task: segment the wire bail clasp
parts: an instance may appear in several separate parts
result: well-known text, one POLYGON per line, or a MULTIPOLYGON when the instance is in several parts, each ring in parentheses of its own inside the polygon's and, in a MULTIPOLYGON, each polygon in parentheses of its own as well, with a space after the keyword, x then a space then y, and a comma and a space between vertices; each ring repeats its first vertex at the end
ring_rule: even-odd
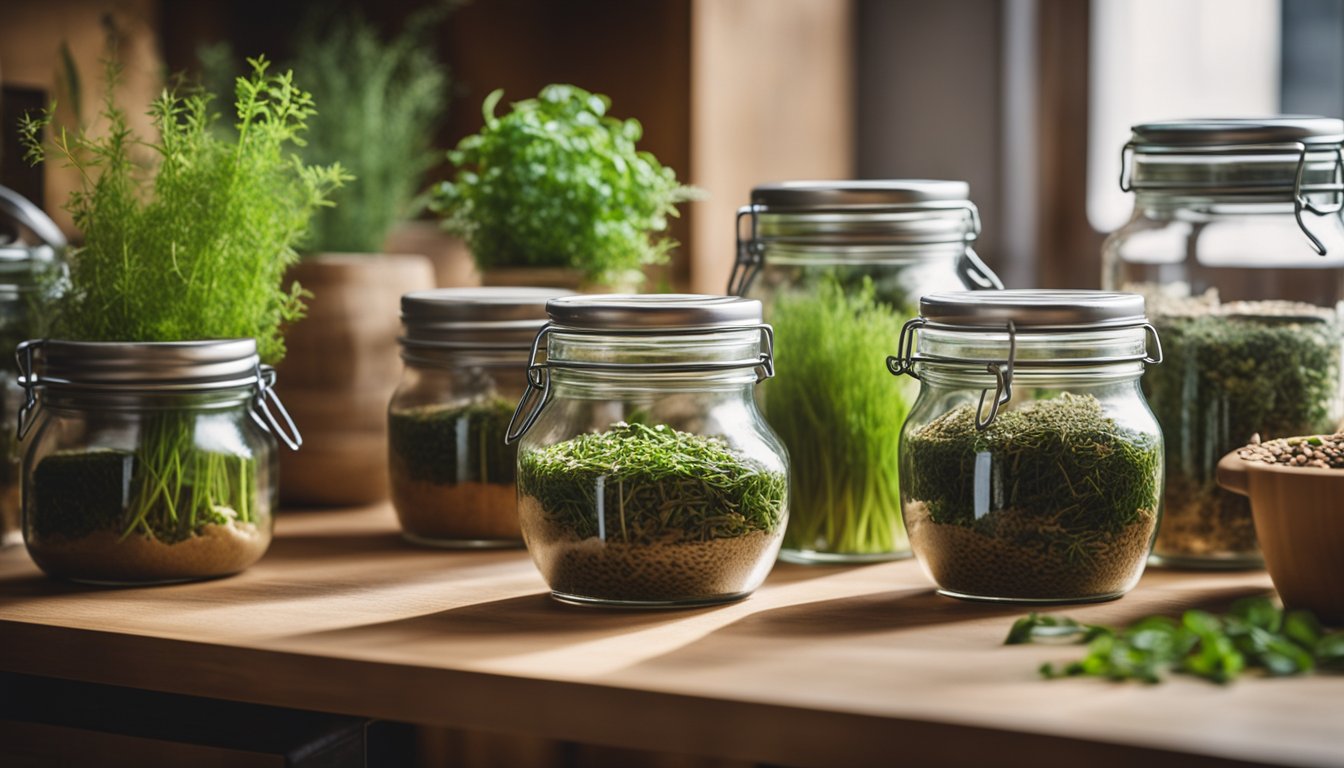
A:
POLYGON ((917 361, 915 356, 916 338, 917 331, 927 324, 927 320, 921 316, 910 319, 904 323, 898 339, 898 350, 896 355, 888 356, 886 361, 889 372, 893 375, 908 375, 916 379, 921 379, 914 366, 917 361))
POLYGON ((1295 173, 1293 190, 1294 216, 1299 227, 1311 242, 1314 251, 1321 256, 1327 256, 1327 249, 1320 239, 1307 227, 1302 215, 1305 210, 1317 216, 1339 214, 1344 208, 1344 147, 1335 146, 1333 150, 1334 160, 1331 169, 1330 183, 1313 185, 1303 184, 1309 155, 1311 150, 1307 144, 1299 142, 1295 145, 1299 152, 1295 173), (1313 192, 1331 192, 1333 201, 1324 207, 1319 207, 1309 199, 1308 195, 1313 192))
POLYGON ((45 339, 23 341, 16 348, 15 356, 19 375, 17 382, 24 390, 24 401, 17 414, 16 427, 16 440, 22 441, 36 421, 37 412, 40 408, 36 395, 38 379, 34 372, 34 352, 45 344, 45 339))
POLYGON ((272 366, 259 364, 255 367, 256 385, 256 398, 249 413, 254 421, 263 429, 277 436, 290 450, 296 451, 303 445, 303 439, 295 423, 274 390, 277 374, 272 366), (275 417, 278 411, 279 418, 275 417))
POLYGON ((1006 324, 1009 342, 1009 353, 1006 361, 986 363, 986 370, 995 377, 995 389, 988 416, 981 419, 989 389, 982 389, 975 416, 975 426, 978 431, 984 431, 990 427, 997 416, 1002 405, 1006 405, 1012 398, 1012 387, 1016 349, 1016 324, 1011 320, 1006 324))
POLYGON ((758 238, 758 217, 761 207, 756 203, 738 208, 735 221, 736 255, 733 270, 730 275, 726 295, 743 297, 762 267, 764 259, 764 249, 758 238), (750 226, 748 238, 744 239, 742 235, 742 219, 750 216, 750 226))
POLYGON ((540 350, 544 348, 543 342, 552 330, 552 324, 547 323, 539 331, 532 344, 526 376, 527 380, 526 388, 510 420, 504 439, 505 444, 511 445, 517 442, 535 423, 552 395, 549 367, 548 362, 538 362, 540 350))

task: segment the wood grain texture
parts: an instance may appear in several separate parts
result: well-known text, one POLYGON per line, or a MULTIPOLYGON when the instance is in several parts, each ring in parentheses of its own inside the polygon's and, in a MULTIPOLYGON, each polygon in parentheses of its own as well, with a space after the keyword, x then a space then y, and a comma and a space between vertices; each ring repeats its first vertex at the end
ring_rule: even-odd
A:
MULTIPOLYGON (((525 552, 429 552, 401 543, 390 508, 379 506, 352 511, 282 515, 273 549, 260 563, 239 577, 200 584, 128 590, 93 590, 47 581, 18 549, 0 553, 0 669, 192 695, 486 731, 788 765, 946 765, 1029 752, 1037 765, 1213 764, 1337 765, 1344 754, 1344 736, 1338 728, 1344 678, 1250 679, 1225 687, 1178 678, 1156 687, 1038 679, 1040 662, 1073 658, 1080 649, 1000 645, 1020 607, 964 603, 937 596, 914 562, 833 568, 779 565, 759 593, 742 603, 696 611, 624 612, 573 608, 552 602, 525 552)), ((1068 607, 1067 614, 1089 622, 1122 623, 1150 613, 1225 607, 1231 600, 1270 589, 1264 573, 1208 574, 1153 571, 1128 597, 1110 604, 1068 607)))

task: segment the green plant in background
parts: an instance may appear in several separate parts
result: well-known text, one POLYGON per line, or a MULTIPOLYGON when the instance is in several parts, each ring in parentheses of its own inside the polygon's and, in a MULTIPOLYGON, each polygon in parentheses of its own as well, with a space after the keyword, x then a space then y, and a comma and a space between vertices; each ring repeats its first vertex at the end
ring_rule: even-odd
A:
POLYGON ((511 267, 573 267, 597 283, 618 280, 625 274, 664 260, 675 243, 661 236, 678 204, 693 198, 696 191, 679 183, 673 170, 661 165, 651 153, 635 149, 643 129, 637 120, 610 117, 610 99, 571 85, 549 85, 535 98, 514 103, 505 116, 494 114, 504 92, 496 90, 483 101, 484 128, 463 140, 447 155, 457 170, 454 179, 438 186, 431 206, 445 216, 445 228, 466 238, 480 268, 511 267))
POLYGON ((327 23, 308 22, 300 31, 293 68, 306 74, 305 85, 324 109, 309 120, 303 157, 310 163, 325 164, 339 161, 354 174, 354 181, 332 197, 338 205, 320 210, 311 224, 311 237, 304 243, 308 251, 380 252, 392 226, 417 214, 424 175, 436 160, 431 150, 434 133, 446 110, 449 80, 447 67, 438 59, 428 34, 447 6, 440 4, 412 17, 400 33, 388 39, 358 13, 340 14, 327 23))
MULTIPOLYGON (((314 109, 311 96, 294 85, 292 73, 268 74, 269 62, 251 59, 252 74, 236 81, 236 121, 232 133, 213 129, 218 117, 207 94, 166 90, 152 105, 151 116, 157 139, 135 137, 113 98, 118 72, 110 65, 98 132, 56 130, 52 145, 57 155, 80 173, 81 184, 67 204, 85 241, 71 252, 70 289, 61 302, 53 333, 60 338, 87 341, 142 342, 255 338, 262 361, 276 363, 285 353, 279 326, 303 315, 302 289, 296 284, 283 287, 283 273, 298 258, 294 248, 312 216, 348 178, 340 165, 307 165, 293 156, 314 109)), ((231 520, 249 521, 257 505, 251 458, 196 448, 192 417, 167 410, 149 416, 129 468, 130 491, 112 497, 126 502, 120 525, 124 536, 138 531, 171 542, 191 535, 199 526, 231 520)), ((37 499, 58 499, 100 486, 95 479, 107 473, 98 454, 56 454, 45 459, 35 472, 37 499)), ((22 120, 23 139, 34 163, 46 159, 48 151, 40 136, 53 119, 51 111, 22 120)), ((74 521, 66 535, 79 532, 74 521)))
POLYGON ((785 548, 852 554, 882 554, 908 548, 900 516, 897 454, 900 432, 915 393, 906 383, 894 379, 882 364, 907 317, 878 300, 872 280, 866 277, 850 292, 836 278, 828 276, 816 285, 813 293, 781 296, 769 316, 775 332, 777 376, 764 387, 767 419, 789 449, 794 500, 784 542, 785 548))
POLYGON ((699 542, 777 530, 785 509, 787 482, 784 473, 769 470, 737 454, 720 439, 678 431, 663 425, 617 423, 603 433, 586 434, 537 450, 523 452, 519 458, 519 493, 536 499, 547 518, 582 540, 604 533, 607 541, 648 544, 682 541, 699 542))

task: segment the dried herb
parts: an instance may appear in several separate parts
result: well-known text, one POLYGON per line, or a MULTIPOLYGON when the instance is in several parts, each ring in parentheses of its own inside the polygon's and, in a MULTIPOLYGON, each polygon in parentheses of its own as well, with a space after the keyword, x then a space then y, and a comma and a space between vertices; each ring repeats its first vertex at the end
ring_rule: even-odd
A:
POLYGON ((735 452, 721 439, 678 431, 665 426, 621 423, 602 433, 587 434, 519 455, 519 494, 535 498, 547 520, 572 532, 577 539, 602 536, 605 540, 639 544, 674 541, 701 542, 777 530, 785 513, 787 477, 735 452))
POLYGON ((1216 464, 1223 455, 1247 443, 1256 433, 1265 439, 1334 431, 1340 379, 1340 327, 1332 312, 1309 305, 1285 302, 1243 302, 1220 305, 1214 293, 1196 299, 1156 301, 1152 315, 1161 335, 1166 361, 1144 375, 1145 393, 1166 437, 1166 487, 1163 520, 1155 551, 1164 556, 1195 556, 1258 552, 1248 498, 1220 489, 1216 483, 1216 464))
POLYGON ((901 429, 916 393, 906 380, 895 381, 881 364, 906 318, 901 312, 878 300, 872 280, 865 276, 849 291, 830 275, 808 293, 782 296, 771 309, 770 321, 774 329, 777 376, 764 387, 764 400, 768 421, 788 447, 791 463, 793 503, 783 546, 793 550, 851 554, 899 553, 908 547, 901 520, 897 454, 901 429))
POLYGON ((1266 597, 1240 599, 1223 617, 1197 610, 1186 611, 1180 620, 1165 616, 1150 616, 1121 629, 1083 624, 1067 618, 1032 614, 1015 622, 1004 644, 1075 642, 1089 645, 1086 657, 1059 667, 1047 662, 1038 670, 1046 678, 1088 676, 1156 683, 1168 672, 1188 674, 1218 683, 1228 683, 1250 669, 1272 677, 1310 673, 1314 670, 1344 672, 1344 631, 1325 632, 1313 614, 1305 611, 1283 611, 1266 597))
POLYGON ((470 482, 512 485, 516 470, 516 450, 503 441, 515 406, 501 399, 460 407, 429 407, 391 411, 389 418, 389 446, 392 460, 408 480, 443 485, 470 482))

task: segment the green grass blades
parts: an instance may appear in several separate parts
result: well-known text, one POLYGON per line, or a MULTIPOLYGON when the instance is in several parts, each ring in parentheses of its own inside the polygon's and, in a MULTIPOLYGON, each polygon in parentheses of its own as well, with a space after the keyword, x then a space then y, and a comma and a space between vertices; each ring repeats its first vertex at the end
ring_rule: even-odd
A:
POLYGON ((518 481, 520 493, 535 498, 551 521, 569 529, 581 540, 605 533, 606 539, 638 544, 687 541, 698 542, 777 530, 786 507, 787 480, 783 473, 767 469, 730 448, 723 440, 679 431, 663 425, 616 423, 606 432, 584 435, 520 455, 518 481))
POLYGON ((763 388, 767 419, 789 449, 794 500, 784 542, 786 549, 843 554, 881 554, 908 550, 908 544, 901 520, 897 452, 901 429, 918 389, 912 382, 891 376, 884 364, 907 317, 876 298, 874 284, 866 277, 849 291, 829 276, 817 284, 813 292, 782 295, 770 310, 770 323, 774 326, 777 376, 763 388))

